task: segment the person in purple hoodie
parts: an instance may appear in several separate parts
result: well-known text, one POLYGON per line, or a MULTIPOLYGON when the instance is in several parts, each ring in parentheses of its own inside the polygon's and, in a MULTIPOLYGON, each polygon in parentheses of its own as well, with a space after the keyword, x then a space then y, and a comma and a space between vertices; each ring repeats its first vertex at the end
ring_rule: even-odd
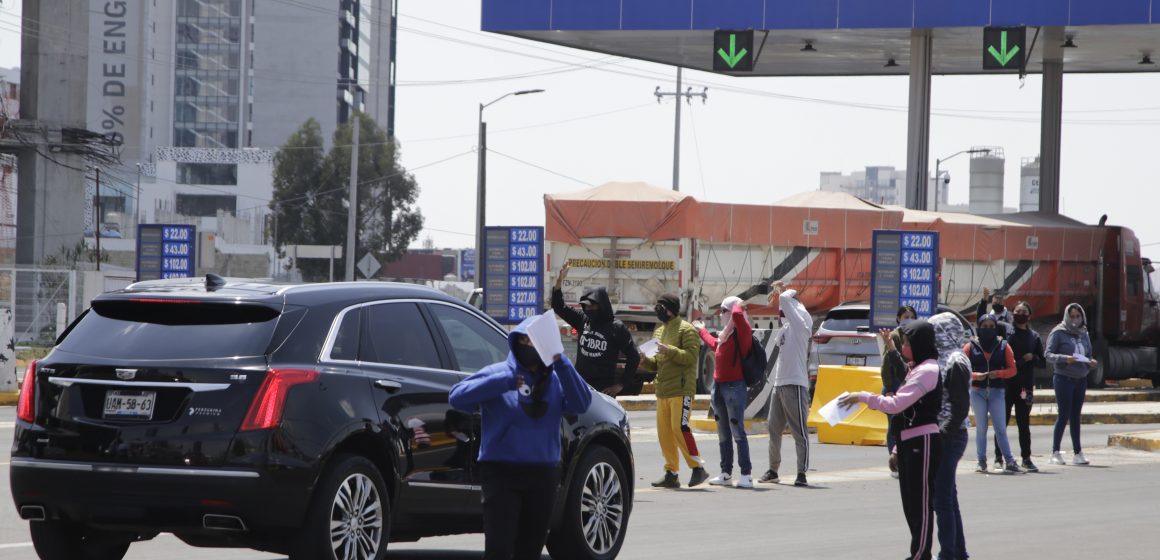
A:
POLYGON ((583 414, 589 408, 592 398, 591 390, 565 355, 557 354, 550 365, 544 364, 527 334, 528 319, 513 330, 509 340, 511 351, 506 361, 489 366, 459 382, 450 390, 449 401, 453 408, 467 412, 481 411, 482 435, 479 454, 485 539, 485 560, 524 560, 539 559, 546 541, 560 481, 562 416, 583 414))

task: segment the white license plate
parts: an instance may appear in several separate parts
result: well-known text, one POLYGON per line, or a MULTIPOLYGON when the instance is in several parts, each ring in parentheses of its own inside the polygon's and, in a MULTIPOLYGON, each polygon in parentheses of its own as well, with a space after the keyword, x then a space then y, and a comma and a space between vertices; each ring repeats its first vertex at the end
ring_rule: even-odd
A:
POLYGON ((866 366, 866 356, 846 356, 846 366, 866 366))
POLYGON ((114 390, 107 390, 105 398, 103 412, 104 418, 136 419, 148 420, 152 418, 156 397, 156 391, 114 390))

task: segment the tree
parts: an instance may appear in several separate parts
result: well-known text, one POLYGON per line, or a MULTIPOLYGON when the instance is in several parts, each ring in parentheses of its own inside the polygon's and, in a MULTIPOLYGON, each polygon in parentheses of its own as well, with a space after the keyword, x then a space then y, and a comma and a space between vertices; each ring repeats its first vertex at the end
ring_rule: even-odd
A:
MULTIPOLYGON (((273 212, 276 226, 275 244, 279 249, 288 244, 345 245, 346 239, 352 126, 343 123, 334 133, 332 150, 324 155, 320 128, 317 122, 310 118, 275 155, 273 212)), ((423 217, 415 205, 418 194, 417 182, 398 162, 398 147, 370 117, 359 113, 360 133, 356 259, 368 252, 385 262, 398 260, 422 229, 423 217)), ((297 265, 306 280, 322 280, 328 277, 328 262, 305 260, 297 265)), ((336 270, 343 270, 345 259, 338 259, 335 264, 336 270)))

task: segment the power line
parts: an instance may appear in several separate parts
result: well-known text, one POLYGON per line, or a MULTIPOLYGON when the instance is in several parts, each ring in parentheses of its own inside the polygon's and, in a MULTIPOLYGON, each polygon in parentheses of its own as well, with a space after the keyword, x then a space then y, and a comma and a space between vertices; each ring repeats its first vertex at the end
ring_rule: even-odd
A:
POLYGON ((573 177, 567 175, 533 163, 500 152, 492 148, 488 148, 488 152, 492 153, 524 165, 535 168, 553 175, 579 183, 588 186, 595 186, 592 183, 573 177))

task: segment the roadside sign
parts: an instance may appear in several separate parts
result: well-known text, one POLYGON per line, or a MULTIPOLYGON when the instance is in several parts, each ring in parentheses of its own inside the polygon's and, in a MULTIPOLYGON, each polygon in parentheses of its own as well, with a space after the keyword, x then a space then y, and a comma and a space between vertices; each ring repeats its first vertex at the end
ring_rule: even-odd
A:
POLYGON ((380 270, 381 266, 377 259, 367 252, 361 260, 355 265, 365 278, 369 279, 380 270))
POLYGON ((748 72, 753 70, 753 50, 754 34, 753 30, 743 30, 739 31, 727 30, 718 30, 714 32, 713 51, 713 70, 720 72, 748 72))
POLYGON ((465 249, 460 251, 460 259, 459 276, 461 281, 475 280, 476 260, 475 249, 465 249))
POLYGON ((871 330, 897 327, 897 311, 902 306, 911 306, 916 310, 919 318, 927 318, 936 313, 939 287, 939 232, 880 230, 875 230, 873 234, 873 249, 871 279, 871 330))
POLYGON ((983 46, 983 69, 988 70, 999 70, 1020 69, 1024 67, 1026 52, 1026 27, 985 27, 984 31, 983 46))
POLYGON ((138 228, 137 243, 137 281, 176 278, 192 277, 195 273, 196 226, 188 225, 140 224, 138 228))
POLYGON ((544 227, 486 227, 485 232, 483 265, 480 269, 484 294, 484 312, 502 324, 517 324, 525 319, 539 314, 543 309, 544 263, 544 227))

